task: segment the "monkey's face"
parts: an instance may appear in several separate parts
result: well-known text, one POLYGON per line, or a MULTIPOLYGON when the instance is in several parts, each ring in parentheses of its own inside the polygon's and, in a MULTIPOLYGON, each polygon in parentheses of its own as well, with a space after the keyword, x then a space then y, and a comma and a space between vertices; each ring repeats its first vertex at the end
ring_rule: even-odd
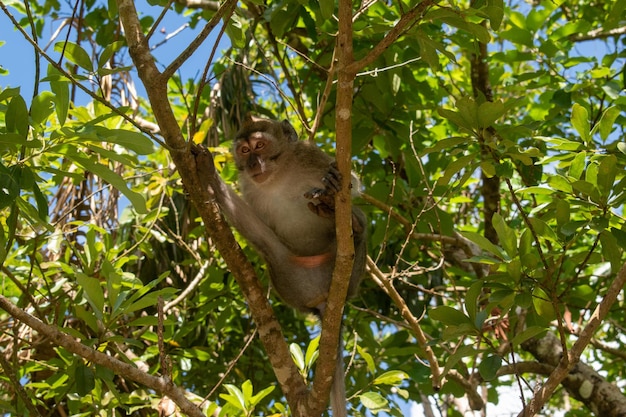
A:
POLYGON ((297 134, 288 121, 279 122, 267 119, 251 118, 246 120, 236 136, 234 147, 234 156, 240 175, 245 175, 258 184, 265 182, 278 170, 281 161, 279 159, 285 150, 293 143, 297 142, 297 134))
POLYGON ((275 146, 276 142, 272 136, 264 132, 253 132, 246 138, 240 138, 236 141, 235 148, 235 159, 237 167, 241 174, 246 174, 257 183, 263 183, 272 175, 276 167, 276 161, 280 155, 280 150, 275 146))

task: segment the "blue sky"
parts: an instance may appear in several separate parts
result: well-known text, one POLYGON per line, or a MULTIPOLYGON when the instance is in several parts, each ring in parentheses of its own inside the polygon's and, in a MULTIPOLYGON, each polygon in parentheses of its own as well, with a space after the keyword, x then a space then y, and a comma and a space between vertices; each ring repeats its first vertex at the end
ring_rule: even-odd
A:
MULTIPOLYGON (((33 48, 15 28, 7 16, 0 12, 0 42, 5 41, 0 47, 0 65, 3 69, 8 71, 8 75, 0 76, 0 89, 20 86, 22 95, 28 104, 31 100, 35 73, 33 48)), ((201 27, 193 29, 186 27, 168 41, 162 44, 154 50, 154 55, 160 63, 170 63, 182 50, 181 45, 188 45, 194 38, 201 27)), ((181 67, 180 74, 183 80, 199 77, 209 56, 218 31, 216 28, 199 50, 181 67)), ((185 24, 188 19, 180 16, 174 12, 169 12, 158 27, 153 36, 151 44, 158 44, 165 39, 167 35, 175 32, 185 24)), ((61 25, 61 20, 49 21, 43 31, 43 38, 38 41, 42 47, 46 45, 55 32, 61 25)), ((160 7, 151 12, 151 8, 145 0, 135 1, 141 17, 143 12, 157 17, 160 7)), ((224 50, 229 44, 225 35, 218 48, 218 52, 224 50)), ((55 42, 65 39, 68 27, 66 25, 55 42)), ((18 21, 23 17, 14 8, 8 8, 18 21)), ((136 86, 141 94, 143 87, 135 75, 136 86)), ((42 77, 45 76, 47 63, 42 61, 42 77)), ((60 14, 65 17, 70 15, 69 10, 64 10, 60 14)), ((50 47, 47 52, 54 56, 58 56, 50 47)), ((71 41, 75 40, 75 33, 71 33, 69 37, 71 41)), ((63 2, 64 7, 68 6, 63 2)))

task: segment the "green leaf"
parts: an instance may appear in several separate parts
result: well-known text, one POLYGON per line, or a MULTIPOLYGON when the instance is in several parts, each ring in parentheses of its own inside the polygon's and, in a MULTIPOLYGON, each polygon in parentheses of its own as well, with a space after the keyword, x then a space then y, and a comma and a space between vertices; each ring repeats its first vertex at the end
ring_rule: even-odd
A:
POLYGON ((226 32, 230 41, 233 43, 233 47, 239 48, 243 48, 245 45, 245 34, 241 24, 237 18, 234 16, 226 21, 226 32))
POLYGON ((440 69, 440 64, 439 57, 431 39, 429 38, 420 31, 418 31, 416 37, 419 48, 420 57, 429 65, 429 67, 436 71, 440 69))
POLYGON ((168 288, 163 288, 159 290, 151 292, 138 299, 138 300, 131 303, 126 307, 123 308, 123 313, 128 314, 135 311, 142 310, 148 307, 156 305, 158 301, 158 297, 161 296, 165 299, 170 299, 179 289, 170 287, 168 288))
MULTIPOLYGON (((11 147, 26 145, 28 143, 26 138, 16 133, 0 133, 0 144, 5 145, 11 147)), ((35 141, 30 141, 33 142, 35 141)))
POLYGON ((419 156, 424 156, 428 154, 433 153, 440 152, 444 150, 449 150, 458 146, 459 145, 467 143, 467 137, 452 137, 439 140, 433 145, 425 149, 419 156))
POLYGON ((535 232, 538 236, 552 241, 555 243, 560 243, 558 237, 549 225, 542 220, 536 217, 532 217, 528 219, 532 225, 535 232))
MULTIPOLYGON (((85 323, 94 333, 100 332, 98 324, 98 318, 92 308, 87 310, 87 304, 83 304, 81 305, 74 305, 74 312, 77 318, 85 323)), ((101 317, 101 311, 97 314, 101 317)))
POLYGON ((504 254, 501 248, 495 245, 485 237, 477 233, 473 232, 465 231, 461 231, 462 235, 476 244, 483 250, 496 256, 501 259, 504 259, 504 254))
POLYGON ((94 161, 90 157, 80 155, 75 147, 69 147, 66 152, 65 155, 86 170, 95 174, 110 184, 126 196, 133 206, 136 211, 140 214, 144 214, 148 212, 145 199, 142 195, 129 189, 124 179, 116 173, 111 170, 107 167, 94 161))
POLYGON ((556 319, 556 314, 552 303, 547 293, 540 287, 536 286, 533 291, 533 304, 538 314, 545 319, 550 321, 556 319))
POLYGON ((492 220, 495 229, 499 239, 502 247, 512 259, 514 257, 517 255, 517 237, 514 230, 506 223, 499 213, 495 213, 492 220))
POLYGON ((576 130, 585 143, 588 143, 590 136, 590 128, 589 117, 587 109, 575 102, 572 109, 571 121, 572 125, 576 130))
POLYGON ((250 399, 252 398, 253 392, 253 388, 251 380, 247 380, 243 382, 242 387, 242 391, 244 400, 246 404, 250 404, 250 399))
POLYGON ((488 178, 493 178, 496 174, 496 170, 493 164, 490 160, 484 160, 480 162, 480 167, 483 174, 488 178))
POLYGON ((483 290, 483 282, 479 280, 473 283, 468 289, 466 293, 465 300, 465 308, 468 314, 471 321, 476 325, 476 318, 478 311, 478 307, 479 299, 483 290))
MULTIPOLYGON (((553 175, 548 178, 548 185, 552 187, 555 191, 562 191, 568 194, 572 193, 572 185, 567 179, 560 175, 553 175)), ((549 194, 553 194, 553 191, 550 191, 549 194)))
POLYGON ((55 95, 54 101, 56 109, 57 120, 61 126, 64 126, 69 110, 70 104, 70 100, 69 83, 65 81, 50 81, 51 90, 55 95))
POLYGON ((260 391, 256 394, 251 397, 250 399, 250 403, 254 406, 255 406, 260 403, 262 399, 266 397, 275 390, 275 386, 270 386, 260 391))
POLYGON ((245 399, 243 394, 241 390, 237 387, 231 384, 224 384, 224 386, 230 394, 220 394, 220 397, 224 399, 236 409, 245 412, 247 409, 245 399))
POLYGON ((7 100, 20 94, 20 87, 18 87, 12 88, 8 87, 1 90, 0 95, 0 102, 7 100))
POLYGON ((117 309, 121 303, 121 299, 118 303, 118 297, 120 294, 122 283, 122 279, 121 275, 117 272, 111 263, 108 259, 102 259, 101 273, 106 280, 108 304, 113 307, 111 311, 112 314, 115 314, 117 309))
POLYGON ((103 319, 104 305, 104 293, 99 280, 95 278, 87 276, 87 275, 81 272, 76 272, 76 278, 78 283, 83 290, 85 297, 93 309, 97 318, 101 320, 103 319))
POLYGON ((102 140, 117 144, 131 150, 139 155, 147 155, 154 152, 154 146, 151 140, 143 134, 138 132, 122 129, 114 129, 103 132, 102 140))
POLYGON ((542 335, 547 331, 546 328, 538 326, 532 326, 525 329, 519 333, 515 335, 511 341, 512 347, 518 346, 525 341, 537 336, 542 335))
POLYGON ((587 157, 586 151, 581 151, 576 154, 570 165, 569 172, 569 176, 577 179, 581 178, 586 166, 586 155, 587 157))
POLYGON ((570 204, 568 200, 558 199, 554 199, 555 212, 555 216, 558 227, 562 227, 567 224, 570 220, 570 215, 571 211, 570 208, 570 204))
POLYGON ((78 363, 76 367, 74 376, 75 380, 76 393, 81 396, 85 396, 89 394, 95 387, 95 376, 92 370, 83 363, 82 359, 78 359, 78 363))
POLYGON ((438 108, 437 111, 440 115, 456 125, 461 128, 464 128, 469 131, 473 131, 474 125, 470 122, 466 121, 464 117, 458 112, 442 108, 438 108))
POLYGON ((312 369, 314 363, 319 355, 319 344, 320 336, 316 336, 318 337, 313 338, 309 344, 306 351, 304 361, 305 359, 305 363, 306 369, 312 369))
POLYGON ((22 137, 26 138, 28 134, 29 118, 29 113, 25 101, 21 95, 17 95, 12 98, 7 107, 5 115, 6 132, 17 133, 22 137))
POLYGON ((466 97, 462 97, 455 102, 456 106, 461 117, 462 117, 466 124, 470 126, 473 132, 476 128, 480 126, 478 112, 478 107, 477 102, 473 99, 466 97))
POLYGON ((399 385, 404 381, 409 379, 409 375, 406 372, 397 370, 391 370, 393 371, 388 371, 377 377, 375 379, 373 382, 374 385, 388 385, 395 386, 399 385))
POLYGON ((376 370, 376 365, 372 355, 359 345, 357 345, 357 351, 367 365, 367 369, 370 373, 374 373, 376 370))
POLYGON ((618 162, 615 155, 606 155, 601 158, 598 168, 597 181, 597 186, 601 195, 605 197, 605 201, 607 200, 612 191, 618 169, 618 162))
POLYGON ((304 371, 305 369, 305 363, 304 356, 302 350, 298 344, 296 343, 291 343, 289 347, 290 352, 293 360, 296 365, 300 371, 304 371))
POLYGON ((119 18, 118 17, 118 10, 117 1, 113 0, 107 0, 107 6, 106 11, 107 9, 107 14, 110 20, 114 21, 119 18))
POLYGON ((491 126, 494 122, 502 117, 505 113, 505 107, 501 99, 496 101, 492 102, 487 101, 481 104, 478 109, 478 121, 479 127, 484 128, 491 126))
MULTIPOLYGON (((106 46, 107 47, 103 50, 98 59, 98 68, 103 68, 108 62, 115 52, 119 51, 124 44, 124 41, 116 41, 106 46)), ((116 3, 115 1, 111 3, 116 3)))
POLYGON ((382 396, 378 393, 369 391, 371 392, 366 392, 358 396, 363 406, 370 410, 381 410, 387 407, 388 403, 387 399, 382 396))
POLYGON ((626 250, 626 231, 624 231, 620 229, 612 227, 610 230, 612 235, 615 237, 616 241, 618 244, 622 249, 626 250))
POLYGON ((39 217, 43 220, 47 219, 48 215, 49 202, 46 197, 42 192, 37 184, 38 183, 34 183, 32 187, 33 194, 35 198, 35 201, 37 205, 37 210, 39 217))
POLYGON ((327 20, 331 19, 335 10, 335 0, 319 0, 320 9, 323 20, 327 20))
POLYGON ((504 14, 504 0, 488 0, 487 5, 484 10, 489 18, 491 27, 492 30, 497 32, 499 30, 504 14))
POLYGON ((36 96, 33 100, 31 106, 30 113, 34 126, 45 122, 52 113, 54 109, 53 106, 55 96, 52 92, 48 91, 44 91, 36 96))
POLYGON ((607 6, 611 7, 611 10, 605 15, 606 19, 602 27, 604 31, 608 31, 617 27, 622 19, 623 13, 626 8, 626 0, 616 0, 612 3, 612 7, 609 2, 607 6))
POLYGON ((13 167, 8 168, 0 163, 0 209, 3 209, 13 204, 20 193, 20 188, 19 177, 16 176, 16 169, 13 167))
POLYGON ((619 271, 622 265, 622 251, 620 248, 614 235, 606 230, 600 233, 600 240, 602 247, 602 254, 605 259, 610 262, 612 271, 616 273, 619 271))
POLYGON ((438 306, 428 311, 428 316, 432 319, 440 322, 445 325, 452 326, 463 324, 468 324, 473 325, 473 324, 469 317, 460 311, 453 308, 449 306, 438 306))
POLYGON ((522 45, 530 48, 534 48, 534 39, 532 33, 528 30, 516 27, 512 27, 505 31, 500 32, 499 36, 505 40, 507 40, 515 44, 522 45))
POLYGON ((497 371, 501 368, 502 362, 502 357, 495 355, 490 355, 483 359, 479 365, 478 370, 482 378, 486 381, 491 381, 497 377, 497 371))
POLYGON ((475 159, 476 155, 470 154, 461 157, 451 162, 446 168, 443 176, 438 179, 437 182, 438 185, 448 185, 451 181, 453 176, 463 169, 469 169, 474 170, 472 164, 475 159))
POLYGON ((63 41, 61 42, 57 42, 54 47, 55 52, 61 53, 71 62, 86 70, 88 72, 93 72, 93 64, 90 58, 88 53, 79 45, 75 43, 67 41, 68 42, 63 41))
POLYGON ((599 122, 596 126, 598 127, 601 139, 604 141, 607 139, 613 129, 614 123, 620 113, 620 109, 616 106, 611 106, 604 111, 601 118, 599 122))

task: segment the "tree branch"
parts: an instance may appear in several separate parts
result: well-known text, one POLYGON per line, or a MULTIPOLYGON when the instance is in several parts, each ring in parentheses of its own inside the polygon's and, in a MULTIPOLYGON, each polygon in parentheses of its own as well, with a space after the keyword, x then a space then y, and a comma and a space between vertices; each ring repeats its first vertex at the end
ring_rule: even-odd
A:
POLYGON ((177 0, 177 2, 189 8, 200 9, 214 11, 218 11, 220 7, 220 1, 202 0, 177 0))
POLYGON ((197 417, 204 417, 203 413, 198 406, 186 398, 184 390, 176 386, 169 380, 165 378, 152 376, 127 363, 91 348, 82 344, 53 326, 46 324, 17 307, 6 298, 0 294, 0 307, 16 319, 50 339, 55 345, 64 347, 68 351, 97 364, 112 370, 117 374, 141 384, 171 398, 180 408, 183 413, 197 417))
MULTIPOLYGON (((590 342, 593 335, 606 316, 611 307, 626 284, 626 264, 624 264, 611 284, 606 294, 596 308, 587 324, 580 334, 579 338, 568 352, 564 354, 555 336, 551 332, 540 340, 532 339, 522 346, 535 354, 540 354, 544 351, 549 352, 551 356, 542 355, 540 360, 553 363, 558 361, 558 364, 543 385, 536 393, 528 405, 519 413, 517 417, 527 417, 536 415, 553 393, 561 382, 577 368, 579 373, 584 365, 578 364, 582 352, 590 342)), ((626 403, 617 408, 615 402, 604 406, 605 413, 599 415, 615 416, 624 415, 626 411, 626 403), (621 410, 621 414, 614 414, 616 409, 621 410)), ((592 393, 582 398, 590 398, 592 393)))
POLYGON ((170 63, 163 73, 164 78, 169 79, 180 67, 201 45, 206 39, 213 29, 219 24, 220 20, 226 16, 230 17, 236 6, 238 0, 226 0, 224 4, 219 8, 202 30, 190 44, 185 48, 181 54, 170 63))
POLYGON ((337 194, 335 212, 337 243, 337 256, 326 307, 323 317, 319 352, 320 360, 317 365, 309 405, 316 414, 321 414, 321 405, 325 405, 329 396, 337 360, 340 334, 342 315, 353 265, 355 252, 352 231, 351 184, 351 167, 352 127, 351 123, 353 84, 356 73, 348 70, 349 65, 353 62, 352 23, 352 2, 348 0, 340 0, 338 13, 339 25, 336 48, 338 83, 336 105, 336 159, 338 168, 342 175, 341 188, 337 194))
POLYGON ((421 19, 427 10, 427 9, 437 3, 433 0, 423 0, 416 5, 403 15, 393 28, 390 30, 380 42, 374 46, 366 56, 357 61, 352 62, 346 70, 355 73, 371 64, 388 48, 411 26, 416 23, 417 20, 421 19))
MULTIPOLYGON (((167 77, 158 72, 146 41, 143 35, 133 0, 118 0, 120 19, 124 27, 130 53, 147 92, 154 115, 160 127, 185 188, 202 219, 207 232, 214 240, 216 246, 239 285, 248 303, 252 316, 257 324, 260 337, 280 385, 287 400, 293 410, 300 409, 301 400, 306 396, 306 386, 293 361, 279 324, 276 319, 254 270, 237 243, 229 226, 222 217, 209 184, 213 175, 217 175, 212 165, 213 161, 206 150, 195 155, 190 150, 190 145, 184 138, 170 105, 167 94, 167 77)), ((233 4, 229 2, 224 6, 233 4)))
POLYGON ((589 40, 605 39, 611 37, 618 37, 622 35, 626 34, 626 26, 621 26, 623 27, 616 28, 606 31, 602 28, 595 29, 584 34, 573 34, 569 36, 569 39, 574 42, 591 41, 589 40))
POLYGON ((400 310, 402 316, 409 324, 413 332, 417 339, 420 346, 425 352, 431 371, 431 382, 434 390, 437 391, 441 388, 441 373, 438 361, 432 349, 428 344, 428 341, 419 324, 419 320, 413 315, 402 297, 397 291, 393 285, 377 267, 375 263, 368 257, 367 260, 367 265, 376 284, 384 290, 400 310))

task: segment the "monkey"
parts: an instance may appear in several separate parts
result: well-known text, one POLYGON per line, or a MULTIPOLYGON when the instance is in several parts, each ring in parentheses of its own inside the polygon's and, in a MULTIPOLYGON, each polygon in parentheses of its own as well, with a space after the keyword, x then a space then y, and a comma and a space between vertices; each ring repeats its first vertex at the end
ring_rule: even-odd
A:
MULTIPOLYGON (((233 156, 239 174, 238 183, 242 198, 216 175, 211 184, 218 204, 229 222, 263 257, 268 267, 272 288, 285 303, 302 312, 315 314, 321 318, 324 313, 336 257, 336 242, 334 208, 334 196, 340 188, 341 176, 333 159, 314 144, 307 141, 300 141, 294 127, 286 120, 281 122, 263 118, 247 117, 235 137, 233 144, 233 156)), ((364 272, 366 256, 366 217, 360 209, 352 207, 353 234, 355 253, 354 264, 348 288, 348 298, 355 295, 364 272)), ((343 344, 340 338, 336 370, 331 396, 331 403, 334 417, 345 417, 347 412, 342 352, 343 344)))

